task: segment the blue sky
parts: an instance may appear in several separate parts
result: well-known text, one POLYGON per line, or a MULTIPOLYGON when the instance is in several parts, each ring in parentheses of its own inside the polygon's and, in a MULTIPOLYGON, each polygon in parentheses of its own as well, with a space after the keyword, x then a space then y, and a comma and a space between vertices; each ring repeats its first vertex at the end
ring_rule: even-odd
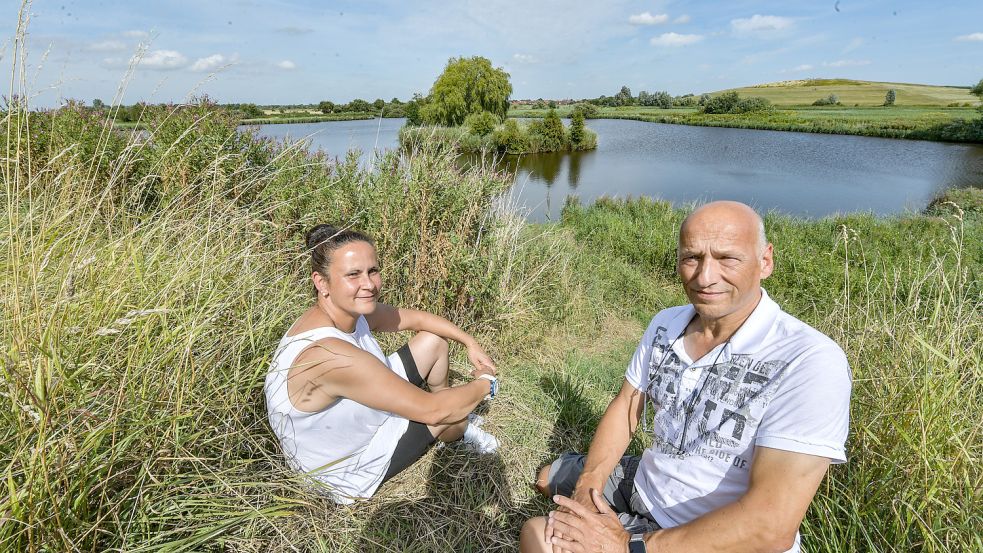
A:
MULTIPOLYGON (((510 73, 514 98, 582 98, 615 93, 626 84, 635 92, 666 90, 673 94, 696 93, 781 80, 826 77, 970 86, 983 77, 983 1, 934 2, 831 0, 804 2, 723 1, 707 2, 562 0, 528 1, 492 0, 446 2, 254 0, 207 1, 171 0, 38 0, 29 5, 27 77, 34 105, 53 105, 65 98, 112 101, 122 86, 124 103, 182 101, 190 95, 206 93, 220 102, 305 103, 398 97, 405 100, 415 92, 425 93, 450 57, 482 55, 510 73), (131 62, 136 64, 132 75, 126 79, 131 62)), ((18 2, 9 0, 3 6, 3 61, 10 65, 18 2)))

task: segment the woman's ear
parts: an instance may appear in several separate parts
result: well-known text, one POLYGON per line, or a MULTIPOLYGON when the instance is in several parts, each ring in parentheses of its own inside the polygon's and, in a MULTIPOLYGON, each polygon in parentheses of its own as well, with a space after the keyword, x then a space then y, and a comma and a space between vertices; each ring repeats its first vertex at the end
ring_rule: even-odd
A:
POLYGON ((312 280, 318 295, 324 297, 328 297, 328 284, 326 279, 317 271, 313 271, 311 275, 312 280))

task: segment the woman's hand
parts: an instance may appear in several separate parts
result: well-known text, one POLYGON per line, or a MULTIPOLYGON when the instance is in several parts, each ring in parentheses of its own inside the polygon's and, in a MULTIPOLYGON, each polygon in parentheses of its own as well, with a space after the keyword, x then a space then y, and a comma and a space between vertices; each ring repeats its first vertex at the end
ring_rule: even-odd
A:
POLYGON ((490 357, 477 342, 474 342, 468 346, 467 353, 470 362, 475 366, 475 370, 471 374, 476 377, 481 372, 486 372, 494 377, 497 372, 497 367, 490 357))

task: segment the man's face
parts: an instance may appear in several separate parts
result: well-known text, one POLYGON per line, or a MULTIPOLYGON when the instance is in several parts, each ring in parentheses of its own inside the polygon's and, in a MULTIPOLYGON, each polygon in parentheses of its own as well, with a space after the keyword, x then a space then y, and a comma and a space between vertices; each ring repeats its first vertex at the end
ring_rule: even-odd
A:
POLYGON ((710 209, 697 211, 686 221, 681 229, 677 262, 677 271, 682 281, 687 296, 704 322, 724 320, 731 316, 742 321, 752 312, 760 296, 760 281, 770 275, 773 267, 771 243, 759 252, 757 222, 752 213, 734 209, 710 209))

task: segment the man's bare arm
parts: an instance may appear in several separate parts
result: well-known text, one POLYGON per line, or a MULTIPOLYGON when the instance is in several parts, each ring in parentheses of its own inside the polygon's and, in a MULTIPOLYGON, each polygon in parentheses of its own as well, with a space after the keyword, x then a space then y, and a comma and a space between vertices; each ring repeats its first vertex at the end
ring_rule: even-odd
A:
MULTIPOLYGON (((724 553, 783 552, 791 548, 796 533, 830 463, 827 458, 761 447, 755 453, 748 492, 738 500, 683 525, 650 533, 645 538, 647 551, 663 553, 714 551, 724 553)), ((566 539, 556 545, 573 552, 607 550, 623 552, 628 535, 614 524, 604 524, 603 518, 614 516, 590 513, 579 506, 571 513, 554 513, 552 524, 566 539)), ((561 505, 572 505, 568 501, 560 499, 561 505)))
POLYGON ((638 425, 641 416, 643 394, 625 379, 619 393, 610 403, 601 419, 587 454, 584 470, 578 480, 573 499, 588 507, 594 508, 589 492, 590 487, 603 490, 604 484, 625 452, 638 425))

